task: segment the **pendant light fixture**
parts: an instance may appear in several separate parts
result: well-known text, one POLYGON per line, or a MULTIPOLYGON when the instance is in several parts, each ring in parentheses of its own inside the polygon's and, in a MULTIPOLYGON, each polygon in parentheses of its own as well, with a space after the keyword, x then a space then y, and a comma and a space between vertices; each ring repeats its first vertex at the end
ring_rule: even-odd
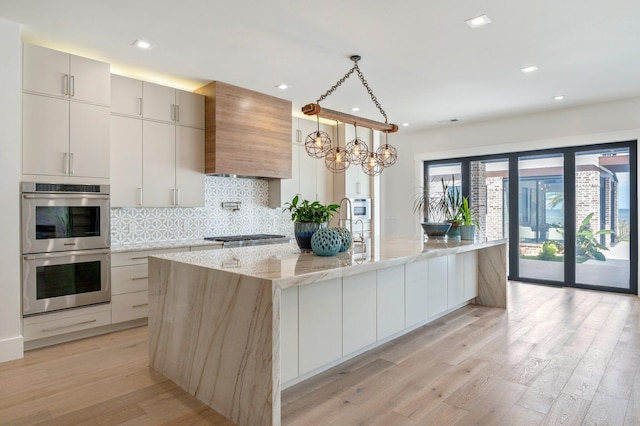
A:
MULTIPOLYGON (((336 141, 336 146, 328 150, 325 156, 325 166, 332 172, 337 173, 341 173, 345 171, 350 166, 351 162, 349 158, 348 154, 345 148, 340 147, 338 134, 337 132, 336 141)), ((339 122, 336 119, 336 128, 339 122)))
POLYGON ((329 135, 325 132, 320 131, 319 115, 317 117, 317 131, 310 134, 306 137, 304 146, 306 151, 309 156, 319 159, 325 157, 327 153, 331 148, 331 141, 329 135))
POLYGON ((349 58, 354 62, 353 67, 333 86, 326 92, 313 104, 307 104, 302 108, 302 112, 307 115, 316 115, 318 120, 318 130, 308 135, 305 141, 305 148, 308 154, 315 158, 325 158, 325 164, 328 169, 336 173, 344 172, 351 163, 361 165, 365 173, 372 176, 378 176, 384 168, 394 165, 397 159, 397 152, 396 148, 388 144, 388 133, 398 132, 398 125, 388 123, 387 115, 376 98, 358 66, 358 61, 362 58, 358 55, 354 55, 349 58), (350 77, 355 71, 363 85, 367 90, 372 100, 384 118, 384 123, 320 107, 320 103, 330 95, 350 77), (338 143, 336 147, 331 148, 331 141, 327 133, 319 131, 319 117, 336 120, 336 122, 350 123, 354 125, 355 131, 355 139, 346 144, 346 148, 341 148, 338 143), (385 145, 380 146, 377 150, 369 149, 366 143, 357 136, 357 126, 365 127, 385 132, 385 145))
POLYGON ((351 163, 360 165, 364 163, 367 158, 369 154, 369 150, 367 144, 358 137, 357 132, 357 124, 354 123, 354 130, 355 138, 346 144, 346 151, 349 159, 351 163))

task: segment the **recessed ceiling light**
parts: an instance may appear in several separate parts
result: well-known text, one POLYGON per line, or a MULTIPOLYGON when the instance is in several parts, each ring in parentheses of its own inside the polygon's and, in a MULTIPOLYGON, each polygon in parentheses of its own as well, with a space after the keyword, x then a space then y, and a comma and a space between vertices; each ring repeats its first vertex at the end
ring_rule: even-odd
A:
POLYGON ((409 126, 409 123, 404 123, 401 125, 405 127, 409 126))
POLYGON ((359 111, 360 109, 357 107, 353 107, 351 110, 355 112, 359 111))
POLYGON ((477 17, 466 20, 465 19, 465 23, 472 28, 477 28, 488 24, 492 22, 489 17, 485 15, 482 15, 477 17))
POLYGON ((276 86, 276 87, 282 90, 284 90, 288 89, 289 86, 287 84, 283 83, 280 84, 276 86))
POLYGON ((521 72, 525 73, 529 73, 537 71, 539 69, 537 66, 533 65, 529 66, 526 67, 522 68, 521 67, 521 72))
POLYGON ((136 39, 132 44, 134 46, 142 50, 149 50, 153 48, 153 45, 149 42, 145 40, 140 39, 136 39))
POLYGON ((564 95, 556 95, 558 96, 554 96, 553 99, 557 101, 562 100, 564 99, 564 95))

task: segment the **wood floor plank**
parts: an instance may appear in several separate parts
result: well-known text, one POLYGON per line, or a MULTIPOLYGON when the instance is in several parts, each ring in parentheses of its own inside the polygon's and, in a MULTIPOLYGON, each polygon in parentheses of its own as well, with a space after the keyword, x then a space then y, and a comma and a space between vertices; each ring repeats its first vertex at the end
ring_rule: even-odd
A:
POLYGON ((591 401, 594 396, 611 357, 611 351, 595 348, 590 348, 585 354, 575 369, 562 391, 564 393, 581 397, 583 399, 591 401))
POLYGON ((519 426, 536 426, 541 424, 545 415, 536 411, 525 408, 515 404, 504 417, 499 424, 499 426, 512 426, 516 424, 519 426))
POLYGON ((549 363, 549 359, 541 359, 529 355, 519 363, 513 366, 505 378, 506 380, 528 386, 549 363))
POLYGON ((621 426, 624 424, 626 409, 627 411, 628 400, 597 392, 591 403, 582 425, 589 426, 603 425, 616 426, 621 426))
POLYGON ((522 385, 501 380, 496 385, 482 393, 472 404, 465 408, 469 413, 456 424, 462 425, 474 425, 478 424, 485 425, 495 425, 501 422, 506 415, 513 407, 524 392, 526 387, 522 385))
POLYGON ((542 425, 582 425, 590 405, 590 401, 587 401, 577 396, 564 394, 561 394, 553 403, 549 411, 545 416, 541 424, 542 425))

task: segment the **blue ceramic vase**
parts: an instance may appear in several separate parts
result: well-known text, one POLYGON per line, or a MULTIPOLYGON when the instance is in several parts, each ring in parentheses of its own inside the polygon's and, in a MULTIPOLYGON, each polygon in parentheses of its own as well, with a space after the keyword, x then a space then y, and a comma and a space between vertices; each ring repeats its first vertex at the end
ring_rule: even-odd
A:
POLYGON ((299 247, 302 251, 312 251, 311 243, 311 239, 313 235, 317 230, 322 228, 326 228, 327 224, 326 223, 308 222, 294 222, 294 235, 297 243, 299 247))
POLYGON ((342 246, 342 238, 339 233, 331 229, 320 229, 314 233, 311 240, 311 244, 313 252, 320 256, 333 256, 337 254, 342 246))

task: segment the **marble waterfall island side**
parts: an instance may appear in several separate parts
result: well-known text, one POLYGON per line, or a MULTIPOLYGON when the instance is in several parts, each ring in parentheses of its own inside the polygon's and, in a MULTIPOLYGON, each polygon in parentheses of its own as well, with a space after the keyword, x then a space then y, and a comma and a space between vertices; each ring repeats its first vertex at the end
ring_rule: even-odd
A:
POLYGON ((161 255, 149 258, 149 366, 239 425, 280 425, 280 393, 282 384, 292 384, 429 322, 470 302, 502 308, 506 308, 506 240, 483 242, 423 242, 405 239, 381 239, 374 242, 366 256, 347 253, 325 258, 310 254, 301 254, 295 243, 161 255), (354 300, 353 294, 368 294, 366 298, 354 300), (320 330, 312 327, 318 323, 324 324, 320 330), (358 335, 357 345, 349 336, 358 335), (320 350, 312 345, 321 342, 320 350), (359 293, 348 293, 356 287, 359 293), (328 315, 324 319, 313 315, 328 315), (360 330, 364 323, 368 329, 360 330))

